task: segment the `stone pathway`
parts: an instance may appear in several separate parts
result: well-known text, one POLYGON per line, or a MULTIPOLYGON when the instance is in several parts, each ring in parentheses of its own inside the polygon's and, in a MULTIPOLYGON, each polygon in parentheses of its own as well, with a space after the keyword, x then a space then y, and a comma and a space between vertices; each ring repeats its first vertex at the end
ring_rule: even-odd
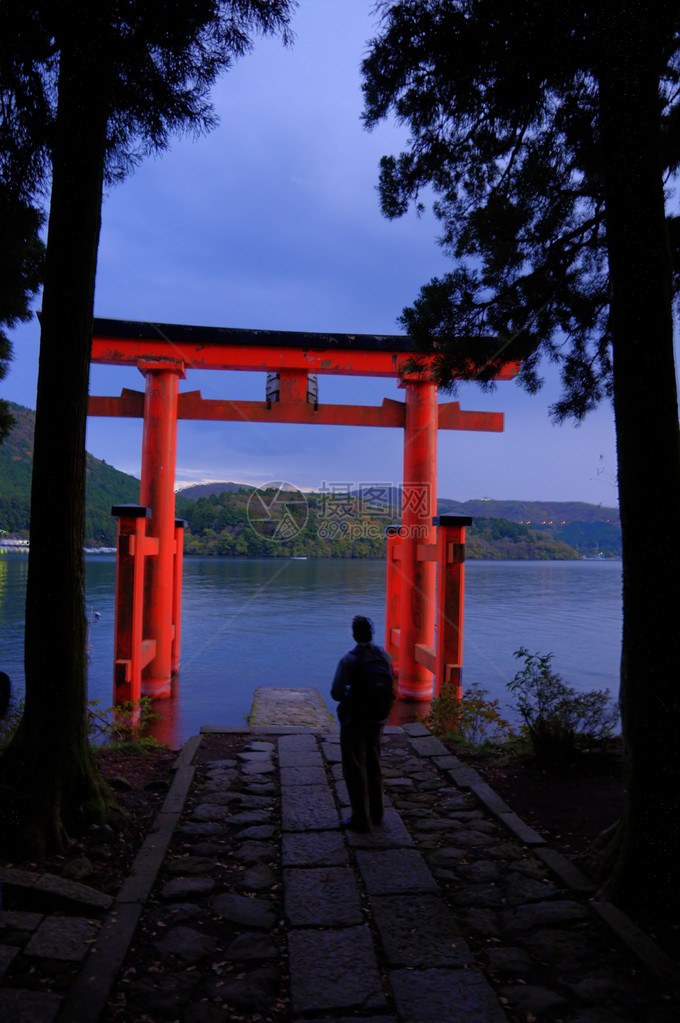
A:
MULTIPOLYGON (((188 744, 165 806, 123 889, 101 924, 72 937, 93 947, 65 995, 34 1009, 18 990, 0 990, 0 1019, 46 1023, 135 1023, 178 1020, 182 1023, 226 1023, 233 1020, 345 1023, 351 1018, 392 1023, 490 1023, 539 1021, 585 1023, 674 1023, 679 1017, 677 973, 667 959, 613 906, 591 902, 592 886, 567 859, 545 845, 490 789, 419 724, 387 729, 384 763, 388 803, 383 826, 364 836, 338 830, 339 819, 348 812, 337 733, 298 729, 242 730, 245 748, 235 756, 193 767, 190 763, 199 739, 188 744)), ((29 953, 0 912, 0 956, 29 953)))

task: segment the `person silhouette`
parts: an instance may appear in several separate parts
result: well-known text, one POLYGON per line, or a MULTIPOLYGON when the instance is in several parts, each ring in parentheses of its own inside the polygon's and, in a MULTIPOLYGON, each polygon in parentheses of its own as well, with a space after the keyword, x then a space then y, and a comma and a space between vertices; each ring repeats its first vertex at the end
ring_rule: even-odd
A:
POLYGON ((359 615, 352 620, 352 635, 357 645, 340 659, 331 688, 331 697, 339 703, 337 714, 340 725, 340 740, 343 774, 351 806, 351 817, 343 821, 341 826, 353 831, 368 832, 371 824, 379 826, 383 819, 383 786, 380 755, 383 726, 389 714, 379 719, 365 711, 353 690, 357 688, 357 675, 365 658, 380 661, 392 687, 394 680, 392 660, 386 651, 372 643, 374 628, 372 620, 359 615))

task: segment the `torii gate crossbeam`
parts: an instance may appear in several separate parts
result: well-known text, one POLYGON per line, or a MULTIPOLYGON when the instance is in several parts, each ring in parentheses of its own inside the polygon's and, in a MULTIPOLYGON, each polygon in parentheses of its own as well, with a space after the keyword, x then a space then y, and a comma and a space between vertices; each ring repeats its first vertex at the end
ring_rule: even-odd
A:
MULTIPOLYGON (((403 510, 400 542, 401 580, 399 647, 393 645, 395 629, 388 626, 387 644, 399 663, 399 695, 405 699, 428 700, 432 698, 432 673, 417 652, 434 647, 435 564, 419 555, 425 545, 435 543, 433 517, 436 513, 436 449, 438 429, 502 432, 503 414, 461 411, 458 402, 438 403, 435 386, 427 374, 427 358, 418 373, 412 372, 413 347, 405 336, 347 335, 251 330, 94 319, 92 363, 135 366, 145 377, 145 392, 124 389, 120 397, 90 397, 89 415, 144 418, 140 503, 122 529, 117 568, 120 579, 141 579, 144 573, 125 568, 120 557, 152 555, 146 575, 143 624, 140 611, 117 606, 126 599, 123 581, 117 588, 114 700, 169 695, 173 671, 177 671, 180 632, 178 582, 181 578, 181 540, 175 524, 174 487, 177 419, 403 427, 404 431, 403 510), (204 400, 198 391, 179 393, 179 381, 190 369, 221 369, 275 373, 279 379, 278 401, 204 400), (324 374, 397 378, 405 391, 405 402, 384 399, 382 406, 332 405, 308 401, 308 376, 324 374), (134 664, 118 652, 129 648, 132 633, 142 645, 134 664), (151 519, 139 522, 147 507, 151 519)), ((495 379, 513 379, 520 367, 517 361, 501 365, 495 379)), ((488 339, 476 339, 476 346, 487 346, 491 358, 497 345, 488 339)))

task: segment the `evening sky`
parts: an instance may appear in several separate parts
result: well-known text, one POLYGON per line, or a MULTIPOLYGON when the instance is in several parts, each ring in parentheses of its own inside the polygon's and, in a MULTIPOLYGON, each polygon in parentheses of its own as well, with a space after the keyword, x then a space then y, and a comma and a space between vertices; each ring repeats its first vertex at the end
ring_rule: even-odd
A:
MULTIPOLYGON (((221 125, 208 136, 175 140, 163 157, 147 159, 130 178, 110 191, 104 204, 95 315, 132 320, 295 331, 394 334, 401 309, 415 299, 421 285, 452 266, 434 240, 439 230, 431 215, 388 221, 381 216, 376 188, 380 155, 398 151, 406 131, 390 122, 369 133, 361 125, 360 63, 376 26, 372 3, 365 0, 303 0, 293 20, 296 44, 285 49, 278 40, 257 40, 254 50, 221 79, 212 94, 221 125)), ((441 497, 587 501, 612 507, 617 504, 613 412, 606 403, 580 425, 551 425, 547 409, 559 392, 554 367, 545 367, 546 386, 538 396, 529 396, 514 382, 502 382, 490 396, 469 383, 458 396, 462 409, 503 411, 506 430, 501 434, 439 431, 439 492, 441 497)), ((283 479, 305 490, 333 483, 400 482, 402 475, 403 436, 400 430, 180 422, 178 440, 177 484, 227 479, 256 485, 283 479)), ((141 422, 90 418, 87 450, 123 471, 140 475, 141 422)), ((13 332, 14 358, 2 396, 34 409, 40 331, 36 319, 13 332)), ((319 378, 319 402, 379 404, 384 396, 404 400, 395 380, 325 377, 319 378)), ((265 385, 261 374, 189 372, 181 389, 200 390, 205 398, 262 399, 265 385)), ((118 394, 123 387, 144 389, 138 370, 93 366, 90 389, 92 394, 118 394)))

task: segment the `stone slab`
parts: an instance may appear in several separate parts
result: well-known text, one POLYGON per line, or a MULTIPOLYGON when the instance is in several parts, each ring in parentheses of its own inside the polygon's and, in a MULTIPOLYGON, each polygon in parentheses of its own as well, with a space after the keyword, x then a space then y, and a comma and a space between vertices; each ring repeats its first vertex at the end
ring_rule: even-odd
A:
POLYGON ((175 770, 187 767, 191 764, 196 753, 202 741, 202 736, 199 734, 191 737, 185 742, 178 755, 173 766, 175 770))
POLYGON ((359 869, 369 895, 396 895, 408 893, 422 893, 439 894, 438 886, 420 854, 414 849, 356 849, 356 856, 359 869))
POLYGON ((349 854, 342 834, 338 831, 320 831, 308 833, 302 832, 289 833, 282 836, 282 863, 284 867, 301 866, 338 866, 347 864, 349 860, 349 854))
POLYGON ((401 725, 401 728, 406 735, 415 737, 420 736, 427 736, 431 734, 425 725, 421 722, 406 722, 401 725))
POLYGON ((10 965, 12 961, 19 952, 19 948, 14 946, 0 945, 0 981, 10 965))
POLYGON ((51 1023, 55 1020, 61 1004, 62 999, 57 995, 46 992, 7 988, 0 991, 0 1020, 16 1023, 51 1023))
POLYGON ((9 910, 0 910, 0 930, 17 930, 30 932, 35 930, 41 922, 43 918, 43 914, 25 911, 9 910))
MULTIPOLYGON (((499 822, 503 823, 514 835, 525 844, 531 846, 541 846, 546 844, 546 840, 515 813, 511 811, 507 813, 502 813, 498 815, 499 822)), ((476 794, 475 788, 471 786, 471 790, 476 794)))
POLYGON ((329 729, 337 724, 318 689, 311 687, 256 687, 249 717, 250 722, 256 727, 291 725, 322 729, 329 729))
POLYGON ((179 814, 161 814, 156 818, 155 827, 145 838, 121 887, 117 897, 117 902, 145 902, 154 884, 174 830, 179 820, 179 814))
POLYGON ((558 878, 563 884, 574 891, 592 893, 597 890, 598 885, 584 874, 566 857, 548 845, 534 849, 535 854, 558 878))
POLYGON ((327 778, 325 770, 321 765, 318 766, 310 764, 309 765, 292 767, 281 767, 280 772, 280 780, 282 786, 300 785, 309 785, 316 784, 323 785, 327 783, 327 778))
POLYGON ((283 832, 330 829, 337 827, 339 822, 337 809, 329 789, 325 786, 294 786, 283 789, 281 795, 281 812, 282 828, 283 832))
POLYGON ((385 809, 382 825, 373 825, 368 833, 346 832, 347 839, 350 845, 357 848, 409 848, 414 846, 414 842, 409 832, 397 811, 389 807, 385 809))
POLYGON ((429 895, 413 895, 406 899, 399 895, 375 897, 371 899, 371 909, 389 965, 393 967, 417 968, 432 967, 461 967, 474 963, 474 958, 468 945, 461 933, 454 915, 438 897, 429 895))
POLYGON ((404 1023, 487 1023, 507 1023, 507 1018, 500 1006, 497 996, 479 971, 444 969, 431 969, 419 971, 416 975, 409 969, 391 971, 389 978, 396 1002, 399 1019, 404 1023))
POLYGON ((313 766, 322 766, 323 760, 314 735, 307 732, 301 734, 280 736, 278 740, 278 755, 280 768, 288 767, 313 766))
POLYGON ((323 749, 323 754, 327 762, 331 764, 341 763, 341 751, 339 741, 327 741, 324 742, 323 749))
POLYGON ((276 767, 268 756, 264 761, 249 761, 242 764, 241 769, 242 774, 249 777, 253 777, 261 775, 269 775, 275 773, 276 767))
POLYGON ((295 929, 289 933, 288 940, 292 1010, 294 1016, 316 1012, 362 1009, 362 1016, 370 1009, 383 1009, 387 1003, 382 987, 374 948, 370 933, 366 925, 326 931, 311 929, 295 929))
POLYGON ((349 865, 340 867, 286 868, 283 873, 284 901, 284 911, 289 924, 294 927, 333 927, 358 925, 363 922, 360 891, 353 872, 349 865))
POLYGON ((80 961, 88 951, 99 930, 99 923, 85 918, 54 915, 45 919, 32 936, 25 948, 25 955, 50 958, 62 961, 80 961))
POLYGON ((164 937, 154 942, 154 946, 165 955, 175 956, 184 963, 191 964, 196 964, 212 955, 216 948, 217 938, 185 926, 178 926, 162 933, 164 937))
POLYGON ((270 900, 247 897, 232 893, 224 893, 215 897, 211 903, 212 909, 221 917, 239 925, 265 930, 272 930, 276 922, 276 909, 270 900))
POLYGON ((449 776, 456 787, 462 790, 467 790, 473 785, 481 780, 479 774, 472 768, 468 767, 464 767, 459 769, 450 769, 446 772, 449 776))
POLYGON ((44 874, 39 876, 32 886, 32 891, 36 897, 42 896, 44 903, 47 907, 56 907, 72 909, 83 911, 104 911, 109 909, 113 902, 112 897, 86 885, 50 874, 44 874))
POLYGON ((62 1019, 78 1021, 78 1023, 98 1023, 102 1014, 115 978, 121 967, 127 952, 142 911, 142 904, 131 903, 126 905, 116 906, 107 917, 100 930, 97 939, 85 961, 83 968, 65 996, 62 1019))
POLYGON ((414 751, 420 756, 425 757, 439 757, 449 755, 449 751, 446 746, 433 736, 429 734, 422 736, 409 736, 409 744, 414 751))
POLYGON ((161 814, 179 814, 183 810, 188 792, 193 780, 195 772, 195 766, 183 765, 176 770, 174 778, 164 800, 161 810, 161 814))
POLYGON ((212 879, 205 877, 195 877, 190 876, 175 878, 167 882, 160 891, 160 899, 167 902, 180 901, 185 901, 203 897, 212 893, 215 887, 215 883, 212 879))
POLYGON ((512 813, 511 809, 508 805, 487 783, 480 779, 479 781, 471 780, 470 789, 473 793, 483 804, 490 812, 496 815, 512 813))
POLYGON ((506 911, 503 915, 504 925, 508 931, 519 931, 534 930, 540 927, 553 927, 560 928, 567 924, 579 922, 587 918, 588 914, 586 908, 579 903, 568 900, 555 900, 519 906, 512 910, 506 911))

